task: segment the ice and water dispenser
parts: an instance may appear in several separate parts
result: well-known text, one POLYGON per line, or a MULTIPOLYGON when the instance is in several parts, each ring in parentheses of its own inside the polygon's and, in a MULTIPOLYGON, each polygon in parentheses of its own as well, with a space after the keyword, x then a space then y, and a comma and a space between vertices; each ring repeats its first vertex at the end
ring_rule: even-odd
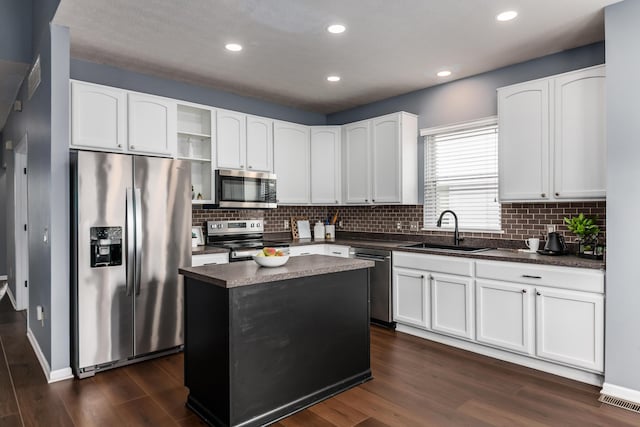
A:
POLYGON ((90 227, 90 234, 91 256, 91 267, 101 267, 122 265, 122 227, 90 227))

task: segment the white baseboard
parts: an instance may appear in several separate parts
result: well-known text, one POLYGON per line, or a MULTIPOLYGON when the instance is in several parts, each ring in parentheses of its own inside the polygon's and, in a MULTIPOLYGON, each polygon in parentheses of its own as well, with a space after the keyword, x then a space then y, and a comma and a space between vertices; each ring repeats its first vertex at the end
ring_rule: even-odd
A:
POLYGON ((601 394, 622 399, 631 402, 640 404, 640 391, 624 387, 611 384, 605 382, 602 387, 601 394))
POLYGON ((52 383, 55 382, 69 379, 73 379, 72 369, 69 367, 52 371, 51 370, 49 364, 40 347, 35 337, 30 329, 28 327, 27 332, 27 337, 43 370, 43 372, 48 383, 52 383))
POLYGON ((603 382, 603 376, 598 374, 585 371, 526 356, 468 341, 420 329, 405 325, 397 324, 396 331, 402 332, 458 348, 498 359, 567 378, 581 382, 597 386, 602 386, 603 382))

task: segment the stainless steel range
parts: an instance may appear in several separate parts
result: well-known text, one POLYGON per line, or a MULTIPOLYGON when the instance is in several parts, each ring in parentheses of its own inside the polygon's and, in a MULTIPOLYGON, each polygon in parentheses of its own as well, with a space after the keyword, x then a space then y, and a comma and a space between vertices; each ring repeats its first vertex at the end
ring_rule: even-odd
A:
POLYGON ((249 220, 221 221, 207 221, 207 245, 229 249, 229 261, 232 262, 250 260, 252 255, 259 249, 265 247, 288 248, 290 244, 276 241, 265 241, 263 232, 264 228, 264 219, 251 219, 249 220))

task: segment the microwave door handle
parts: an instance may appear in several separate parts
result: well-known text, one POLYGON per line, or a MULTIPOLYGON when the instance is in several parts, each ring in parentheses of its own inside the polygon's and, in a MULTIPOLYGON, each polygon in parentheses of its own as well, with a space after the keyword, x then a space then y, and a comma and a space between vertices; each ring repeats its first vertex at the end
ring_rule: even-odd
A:
POLYGON ((142 231, 142 220, 141 207, 142 203, 141 192, 140 188, 135 188, 134 192, 135 200, 134 206, 135 210, 135 294, 136 296, 140 295, 141 269, 142 247, 143 232, 142 231))
POLYGON ((126 295, 130 297, 135 280, 135 222, 133 198, 133 190, 127 187, 126 192, 126 261, 127 265, 126 274, 126 295))

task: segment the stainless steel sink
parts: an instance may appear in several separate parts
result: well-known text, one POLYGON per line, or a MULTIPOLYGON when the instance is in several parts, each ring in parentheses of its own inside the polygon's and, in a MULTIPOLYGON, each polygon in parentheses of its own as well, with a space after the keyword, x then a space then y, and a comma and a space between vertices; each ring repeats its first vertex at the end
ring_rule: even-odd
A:
POLYGON ((428 250, 435 250, 452 251, 468 253, 474 253, 478 252, 487 251, 492 248, 479 247, 475 247, 461 246, 438 244, 428 243, 418 243, 420 244, 415 244, 403 246, 403 247, 408 248, 428 250))

